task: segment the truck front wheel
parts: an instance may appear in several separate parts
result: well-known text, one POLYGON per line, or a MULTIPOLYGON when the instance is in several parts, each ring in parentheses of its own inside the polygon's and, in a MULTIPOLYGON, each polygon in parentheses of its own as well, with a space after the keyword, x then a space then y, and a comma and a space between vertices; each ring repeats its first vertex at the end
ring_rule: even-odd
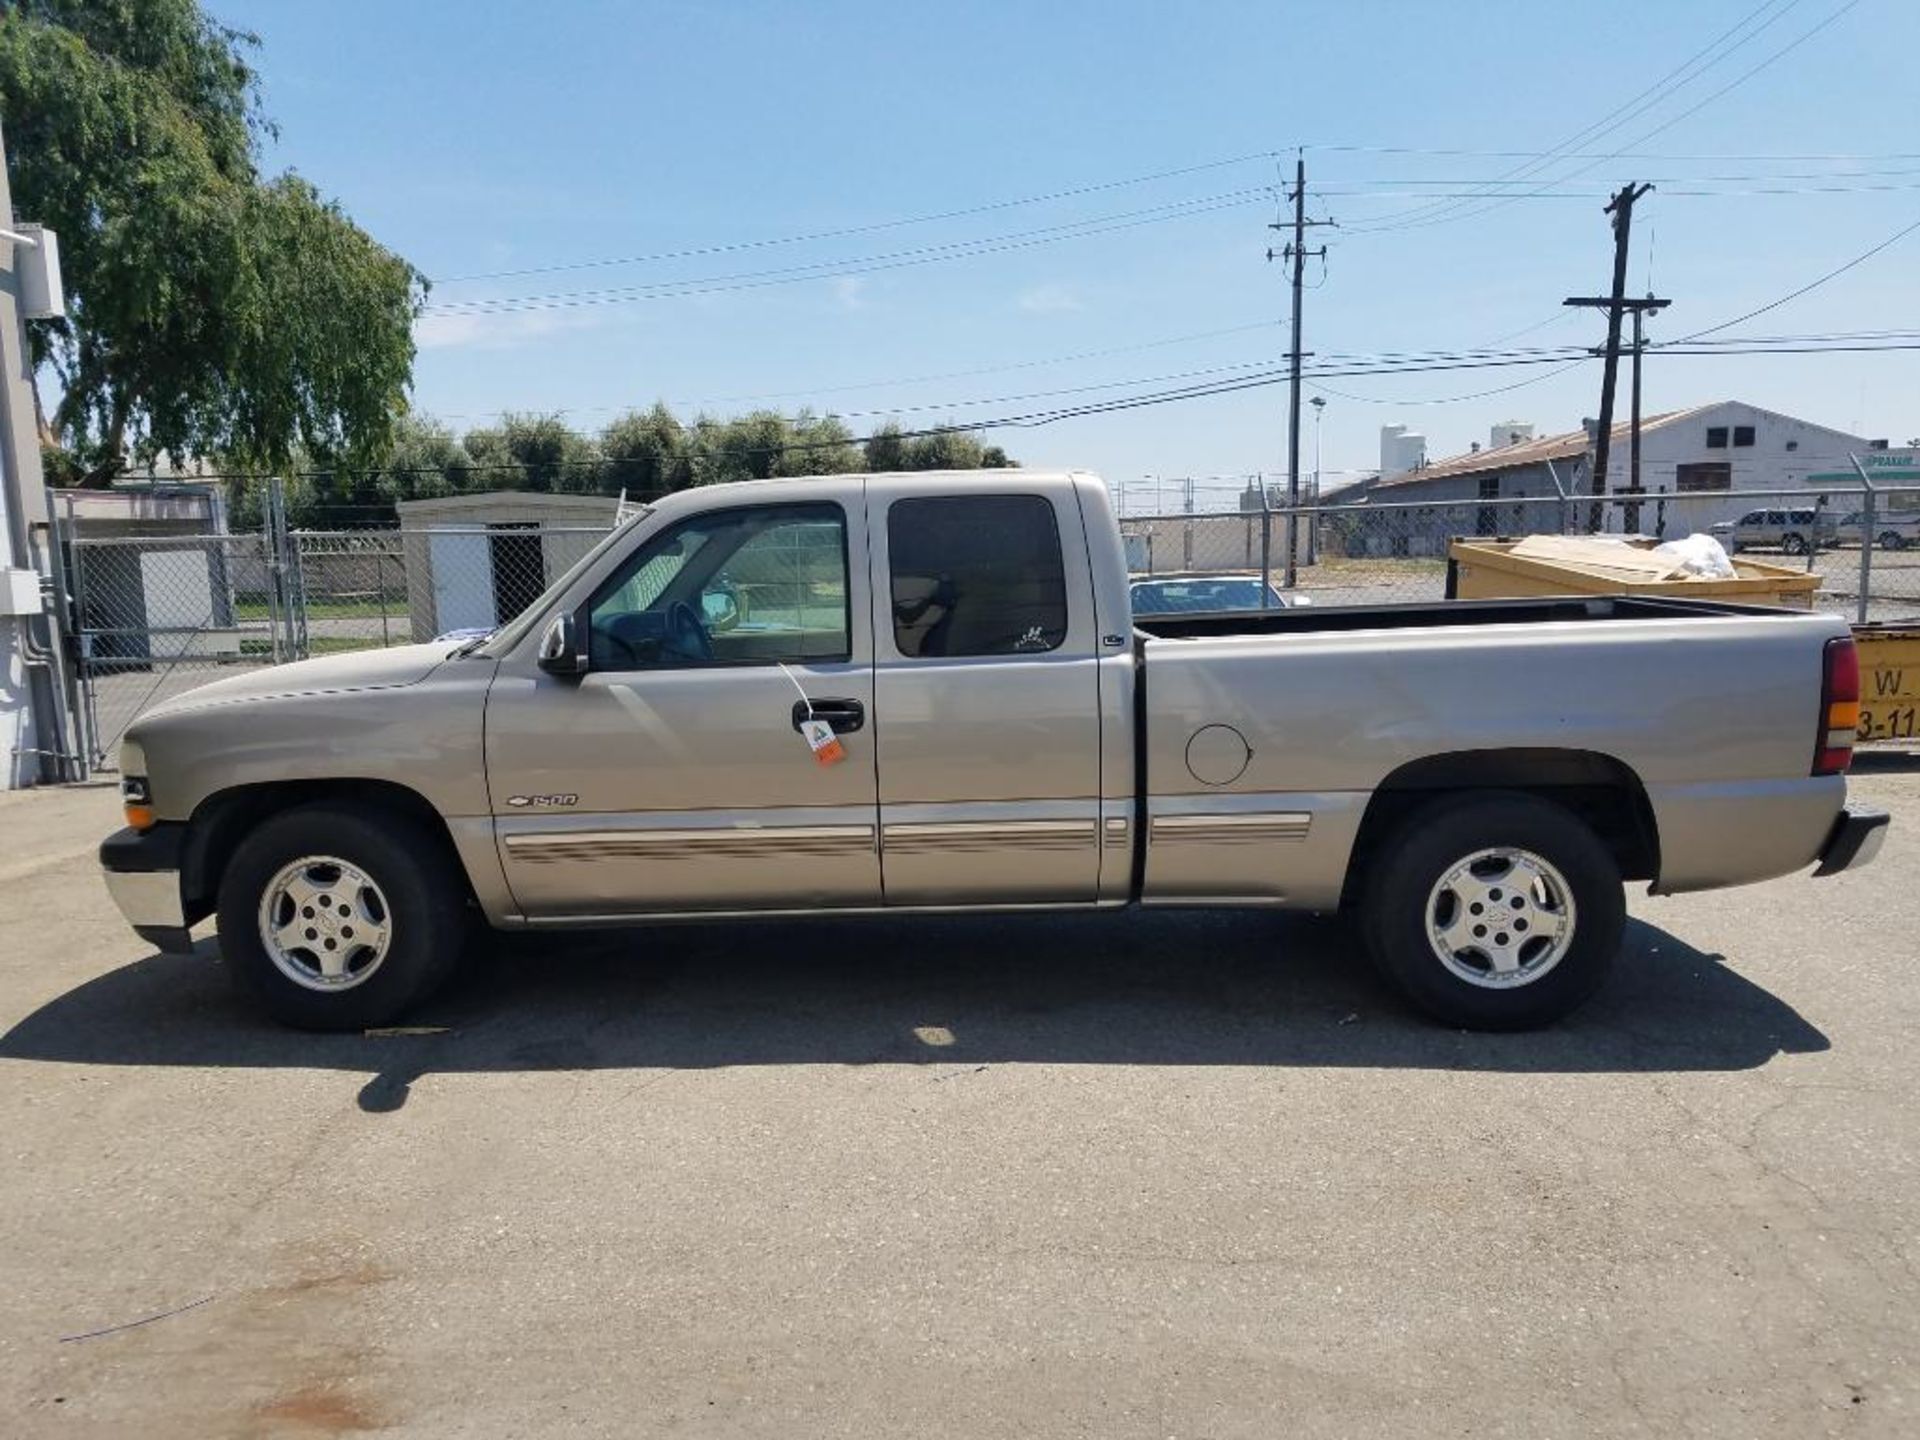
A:
POLYGON ((1487 793, 1439 801, 1406 818, 1375 857, 1365 901, 1363 929, 1374 962, 1419 1008, 1443 1022, 1472 1029, 1517 1030, 1551 1024, 1581 1005, 1604 980, 1618 953, 1626 917, 1619 865, 1578 816, 1558 805, 1528 795, 1487 793))
POLYGON ((265 821, 239 844, 220 885, 217 913, 221 949, 238 990, 282 1023, 310 1030, 350 1030, 389 1023, 443 982, 455 965, 469 930, 464 889, 443 844, 405 817, 338 806, 316 805, 290 810, 265 821))

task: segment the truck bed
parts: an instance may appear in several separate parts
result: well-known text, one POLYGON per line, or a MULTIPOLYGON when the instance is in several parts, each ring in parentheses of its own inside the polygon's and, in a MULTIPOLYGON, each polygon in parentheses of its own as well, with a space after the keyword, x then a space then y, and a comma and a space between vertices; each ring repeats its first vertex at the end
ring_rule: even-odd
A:
POLYGON ((1582 596, 1427 602, 1354 607, 1285 609, 1268 612, 1227 612, 1208 614, 1171 614, 1137 618, 1133 623, 1139 633, 1154 639, 1199 639, 1248 634, 1279 635, 1362 630, 1443 628, 1566 621, 1642 620, 1726 616, 1805 616, 1805 611, 1719 601, 1628 596, 1580 597, 1582 596))

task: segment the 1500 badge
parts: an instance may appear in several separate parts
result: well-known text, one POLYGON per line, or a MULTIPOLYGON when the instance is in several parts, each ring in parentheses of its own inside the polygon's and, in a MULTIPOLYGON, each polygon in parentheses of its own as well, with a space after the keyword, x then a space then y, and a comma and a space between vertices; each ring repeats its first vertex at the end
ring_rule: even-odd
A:
POLYGON ((557 794, 553 795, 514 795, 507 798, 508 807, 519 808, 545 808, 568 807, 575 805, 578 799, 577 794, 557 794))

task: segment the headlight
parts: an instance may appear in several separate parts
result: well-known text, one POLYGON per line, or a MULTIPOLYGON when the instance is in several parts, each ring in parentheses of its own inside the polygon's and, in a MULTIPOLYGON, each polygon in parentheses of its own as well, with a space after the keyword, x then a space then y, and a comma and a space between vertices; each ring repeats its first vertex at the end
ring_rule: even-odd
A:
POLYGON ((131 740, 123 740, 119 754, 119 767, 122 778, 121 787, 126 825, 138 830, 146 830, 156 824, 144 750, 139 744, 131 740))
POLYGON ((125 819, 128 826, 136 830, 146 830, 152 828, 156 821, 151 799, 151 794, 147 778, 143 776, 126 775, 122 777, 121 787, 125 819))

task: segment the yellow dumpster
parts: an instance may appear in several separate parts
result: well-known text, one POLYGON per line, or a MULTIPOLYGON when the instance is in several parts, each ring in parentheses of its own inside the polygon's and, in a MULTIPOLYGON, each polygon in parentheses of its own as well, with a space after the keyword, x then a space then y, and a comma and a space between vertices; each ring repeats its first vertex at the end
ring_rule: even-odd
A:
POLYGON ((1920 628, 1861 624, 1854 628, 1861 674, 1862 705, 1858 736, 1861 741, 1920 739, 1920 628))
POLYGON ((1616 594, 1676 596, 1811 609, 1821 576, 1740 556, 1732 557, 1735 578, 1686 577, 1672 558, 1654 553, 1655 540, 1639 537, 1616 540, 1589 537, 1540 535, 1518 539, 1456 540, 1449 548, 1449 597, 1464 599, 1616 594))

